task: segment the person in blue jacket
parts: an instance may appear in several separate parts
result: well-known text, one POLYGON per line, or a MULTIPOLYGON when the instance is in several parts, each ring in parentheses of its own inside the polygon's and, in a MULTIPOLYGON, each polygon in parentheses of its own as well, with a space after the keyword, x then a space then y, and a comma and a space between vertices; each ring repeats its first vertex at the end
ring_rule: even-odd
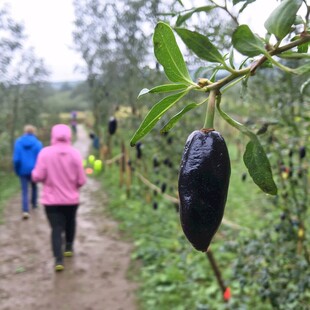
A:
POLYGON ((37 157, 43 146, 41 141, 35 136, 36 130, 35 126, 30 125, 26 125, 24 128, 24 134, 20 137, 16 139, 14 147, 13 156, 13 164, 15 173, 19 176, 21 185, 22 193, 22 205, 23 219, 29 219, 28 192, 28 188, 29 182, 31 185, 31 201, 33 209, 37 208, 37 184, 31 181, 31 173, 36 163, 37 157))

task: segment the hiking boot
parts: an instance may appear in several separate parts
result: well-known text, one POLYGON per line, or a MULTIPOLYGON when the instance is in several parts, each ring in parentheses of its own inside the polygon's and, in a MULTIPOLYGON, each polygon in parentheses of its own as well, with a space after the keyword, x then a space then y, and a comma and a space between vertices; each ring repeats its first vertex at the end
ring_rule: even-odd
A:
POLYGON ((71 243, 67 243, 65 247, 64 256, 67 257, 72 257, 74 253, 73 251, 73 247, 71 243))
POLYGON ((74 252, 72 251, 65 251, 64 254, 65 257, 72 257, 74 254, 74 252))
POLYGON ((29 217, 29 212, 23 212, 22 218, 25 220, 27 220, 29 217))
POLYGON ((55 271, 58 272, 65 270, 64 269, 64 265, 62 264, 59 264, 55 265, 55 271))
POLYGON ((56 259, 55 264, 55 270, 56 272, 63 271, 64 269, 64 267, 62 259, 56 259))

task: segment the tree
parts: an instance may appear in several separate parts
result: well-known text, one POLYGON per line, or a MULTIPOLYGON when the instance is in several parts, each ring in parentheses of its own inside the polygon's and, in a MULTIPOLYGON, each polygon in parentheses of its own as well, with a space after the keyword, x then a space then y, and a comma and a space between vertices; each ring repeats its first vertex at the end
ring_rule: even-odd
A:
MULTIPOLYGON (((200 7, 178 14, 177 27, 173 27, 161 21, 157 24, 153 39, 155 56, 163 68, 167 77, 171 83, 141 90, 140 95, 174 92, 161 100, 152 107, 130 141, 132 146, 143 139, 154 128, 167 111, 181 102, 185 96, 194 91, 204 94, 200 97, 200 101, 183 106, 179 113, 173 116, 160 131, 164 133, 173 128, 185 114, 194 109, 207 105, 206 119, 203 127, 207 129, 214 128, 214 116, 216 108, 221 117, 231 125, 249 138, 244 157, 244 161, 254 182, 265 192, 275 197, 275 204, 284 211, 279 225, 276 229, 277 237, 268 222, 265 231, 254 231, 235 244, 235 251, 240 253, 236 266, 236 277, 240 282, 239 300, 235 300, 233 306, 242 307, 248 298, 246 294, 251 289, 275 309, 306 309, 309 302, 309 271, 309 252, 304 219, 307 211, 308 192, 303 185, 309 175, 303 163, 307 149, 303 138, 298 155, 292 158, 291 152, 287 152, 290 169, 283 163, 284 150, 288 142, 290 146, 299 132, 305 133, 309 129, 308 118, 304 112, 305 92, 309 81, 306 76, 310 72, 308 48, 310 40, 309 29, 309 13, 310 7, 306 0, 284 0, 271 14, 264 24, 267 32, 265 39, 254 34, 248 25, 236 25, 231 37, 233 50, 227 55, 225 46, 217 47, 208 34, 181 28, 182 24, 196 13, 213 10, 208 7, 200 7), (246 126, 236 121, 221 109, 221 99, 229 88, 234 88, 239 83, 250 86, 250 81, 264 69, 264 80, 269 82, 269 90, 280 95, 265 107, 267 118, 275 109, 278 122, 265 123, 263 128, 256 133, 246 126), (173 33, 178 35, 192 53, 201 60, 207 63, 210 71, 197 82, 193 81, 173 33), (278 132, 271 132, 266 142, 258 136, 274 125, 280 125, 278 132), (300 171, 300 180, 289 174, 294 166, 300 171), (301 5, 307 10, 304 18, 296 18, 301 5), (234 56, 237 52, 247 57, 238 64, 234 56), (291 96, 283 97, 286 83, 290 86, 291 96), (272 80, 266 71, 272 67, 275 73, 272 80), (269 151, 272 159, 271 166, 265 150, 269 151), (299 80, 288 78, 289 74, 298 76, 299 80), (267 141, 276 142, 268 148, 267 141), (279 84, 274 86, 276 80, 279 84)), ((233 0, 234 5, 242 5, 240 12, 254 0, 233 0)), ((222 7, 211 1, 217 8, 227 10, 227 0, 222 7)), ((260 95, 262 90, 257 88, 260 95)))
POLYGON ((12 150, 15 138, 16 130, 21 128, 25 123, 32 123, 38 125, 39 121, 39 113, 42 106, 43 97, 42 92, 44 80, 49 74, 42 60, 37 58, 34 53, 33 49, 23 47, 26 43, 26 37, 24 34, 24 29, 22 25, 16 22, 11 18, 7 9, 0 10, 0 30, 2 34, 0 38, 0 47, 3 52, 0 57, 0 69, 1 75, 0 79, 2 102, 1 101, 3 111, 2 115, 5 121, 1 131, 9 131, 9 139, 12 150))
POLYGON ((136 95, 139 89, 144 86, 145 80, 148 76, 145 73, 144 67, 149 66, 150 60, 151 46, 151 30, 154 23, 160 10, 167 7, 159 1, 132 1, 124 0, 117 3, 113 1, 87 0, 87 1, 74 1, 76 19, 75 24, 76 28, 73 34, 75 46, 76 50, 80 52, 86 64, 87 78, 90 88, 95 121, 95 130, 98 134, 104 115, 108 117, 110 113, 114 113, 113 108, 120 104, 130 105, 135 114, 136 95))

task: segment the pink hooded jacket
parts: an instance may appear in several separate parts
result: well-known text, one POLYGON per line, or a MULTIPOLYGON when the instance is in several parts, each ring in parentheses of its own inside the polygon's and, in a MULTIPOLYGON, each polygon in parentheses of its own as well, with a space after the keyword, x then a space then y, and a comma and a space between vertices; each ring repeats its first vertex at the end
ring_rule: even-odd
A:
POLYGON ((79 152, 71 146, 71 130, 67 125, 61 124, 53 126, 51 133, 51 146, 43 148, 39 154, 35 167, 32 171, 32 180, 35 182, 43 182, 43 189, 40 202, 44 205, 72 205, 79 204, 79 188, 86 183, 86 177, 83 169, 81 156, 79 152))

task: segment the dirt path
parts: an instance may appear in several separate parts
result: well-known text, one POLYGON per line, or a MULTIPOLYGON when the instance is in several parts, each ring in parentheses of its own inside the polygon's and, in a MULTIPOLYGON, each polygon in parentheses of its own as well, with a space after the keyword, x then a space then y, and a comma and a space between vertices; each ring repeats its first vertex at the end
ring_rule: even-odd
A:
MULTIPOLYGON (((74 258, 65 258, 65 270, 61 273, 55 273, 53 269, 53 260, 50 243, 50 231, 42 205, 38 210, 32 211, 30 219, 26 221, 21 221, 20 200, 20 194, 9 201, 5 211, 5 224, 0 226, 0 310, 43 310, 47 309, 56 310, 133 310, 137 308, 134 296, 136 285, 126 280, 126 273, 129 267, 131 246, 120 239, 116 223, 102 215, 102 207, 105 203, 106 199, 95 180, 89 178, 81 193, 81 203, 79 208, 77 220, 78 222, 74 258)), ((75 144, 85 158, 90 144, 87 134, 83 128, 78 127, 78 138, 75 144)))

